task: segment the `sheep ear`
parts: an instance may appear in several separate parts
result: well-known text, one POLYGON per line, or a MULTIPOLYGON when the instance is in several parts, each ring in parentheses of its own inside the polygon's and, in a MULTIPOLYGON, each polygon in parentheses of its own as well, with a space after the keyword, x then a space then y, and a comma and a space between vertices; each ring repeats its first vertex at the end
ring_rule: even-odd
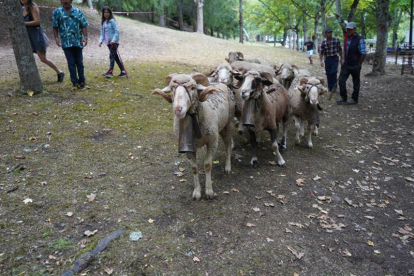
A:
POLYGON ((244 59, 244 55, 240 52, 235 52, 239 55, 238 56, 241 60, 244 59))
POLYGON ((259 72, 262 79, 262 83, 267 86, 273 84, 273 78, 270 73, 266 72, 259 72))
POLYGON ((325 85, 325 79, 321 77, 317 77, 317 78, 320 82, 320 84, 325 85))
POLYGON ((210 84, 206 75, 200 73, 194 72, 195 73, 191 73, 190 75, 194 80, 198 84, 200 84, 204 86, 209 86, 210 84))
POLYGON ((295 74, 298 74, 299 73, 299 69, 296 65, 292 65, 292 68, 295 74))
POLYGON ((321 93, 320 91, 319 95, 323 95, 324 94, 329 90, 324 87, 321 89, 321 93))
MULTIPOLYGON (((214 92, 221 91, 218 88, 211 86, 207 87, 202 87, 204 88, 200 94, 199 95, 199 100, 200 102, 204 102, 209 94, 213 94, 214 92)), ((197 89, 201 88, 202 86, 197 85, 197 89)))
POLYGON ((298 86, 297 89, 302 93, 300 94, 305 95, 306 94, 304 90, 304 87, 302 86, 298 86))
POLYGON ((229 58, 227 57, 225 57, 225 59, 228 63, 229 62, 229 58))
POLYGON ((208 76, 216 76, 216 72, 217 74, 216 70, 213 70, 209 73, 205 75, 208 76))
POLYGON ((300 79, 300 86, 302 86, 304 84, 308 83, 308 78, 306 77, 304 77, 300 79))
POLYGON ((166 77, 166 86, 170 86, 169 85, 171 81, 171 79, 177 74, 173 73, 175 74, 170 74, 170 75, 166 77))
POLYGON ((172 103, 172 99, 171 96, 166 94, 165 92, 167 92, 171 91, 168 85, 168 90, 167 87, 162 90, 158 89, 154 89, 151 94, 157 94, 164 98, 167 102, 172 103))

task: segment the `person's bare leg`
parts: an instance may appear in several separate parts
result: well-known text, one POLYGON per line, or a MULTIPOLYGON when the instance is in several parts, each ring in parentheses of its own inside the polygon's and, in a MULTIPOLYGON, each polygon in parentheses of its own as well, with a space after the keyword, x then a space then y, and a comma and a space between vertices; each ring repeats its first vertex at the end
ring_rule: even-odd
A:
POLYGON ((38 51, 36 52, 39 57, 40 61, 46 64, 54 70, 55 70, 57 74, 63 73, 62 72, 62 71, 58 69, 56 65, 46 57, 46 53, 44 52, 38 51))

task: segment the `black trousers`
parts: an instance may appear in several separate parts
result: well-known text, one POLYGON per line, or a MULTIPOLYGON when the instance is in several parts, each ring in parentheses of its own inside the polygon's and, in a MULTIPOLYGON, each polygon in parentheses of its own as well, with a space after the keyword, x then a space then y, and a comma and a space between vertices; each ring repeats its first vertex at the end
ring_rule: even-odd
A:
POLYGON ((122 63, 119 58, 118 54, 117 49, 119 45, 120 44, 111 44, 107 45, 109 49, 110 53, 110 64, 109 71, 113 71, 115 60, 121 71, 125 71, 122 63))
POLYGON ((353 92, 351 98, 356 102, 358 102, 360 86, 360 68, 357 66, 352 66, 342 65, 339 80, 340 94, 341 96, 343 101, 347 101, 347 95, 346 82, 350 75, 352 76, 353 86, 353 92))

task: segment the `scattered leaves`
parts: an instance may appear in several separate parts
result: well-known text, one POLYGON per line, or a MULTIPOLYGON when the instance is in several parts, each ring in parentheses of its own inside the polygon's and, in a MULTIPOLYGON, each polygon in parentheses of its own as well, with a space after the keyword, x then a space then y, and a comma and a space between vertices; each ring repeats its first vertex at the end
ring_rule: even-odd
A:
POLYGON ((290 247, 287 247, 287 249, 293 253, 296 257, 297 259, 301 259, 304 255, 304 253, 298 253, 297 251, 290 247))
POLYGON ((95 200, 96 196, 97 195, 92 193, 89 195, 87 195, 87 198, 89 202, 91 202, 95 200))
POLYGON ((247 223, 246 226, 249 227, 255 227, 256 225, 251 223, 247 223))
POLYGON ((93 231, 87 230, 84 232, 84 235, 88 237, 94 235, 99 231, 97 229, 93 231))
POLYGON ((34 201, 32 199, 28 198, 27 198, 22 201, 26 204, 31 203, 34 201))

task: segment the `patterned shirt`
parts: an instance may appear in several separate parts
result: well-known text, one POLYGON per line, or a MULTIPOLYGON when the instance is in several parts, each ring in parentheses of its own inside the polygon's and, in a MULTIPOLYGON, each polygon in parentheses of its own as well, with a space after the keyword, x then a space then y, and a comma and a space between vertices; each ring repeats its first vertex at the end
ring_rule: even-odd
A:
MULTIPOLYGON (((359 42, 358 49, 360 53, 361 54, 365 55, 366 53, 366 46, 365 41, 361 36, 361 38, 359 42)), ((349 39, 348 38, 346 47, 346 51, 347 53, 352 39, 353 38, 349 39)), ((354 34, 357 35, 357 33, 354 34)))
POLYGON ((83 48, 82 39, 83 41, 82 29, 89 25, 88 24, 87 20, 83 13, 78 9, 72 6, 71 10, 68 13, 63 7, 56 8, 53 12, 53 21, 52 25, 54 28, 58 28, 61 40, 62 48, 74 47, 78 47, 83 48))
POLYGON ((321 44, 321 46, 320 55, 323 56, 328 57, 337 56, 342 50, 341 44, 339 39, 335 37, 332 37, 332 39, 329 43, 326 38, 321 44))

